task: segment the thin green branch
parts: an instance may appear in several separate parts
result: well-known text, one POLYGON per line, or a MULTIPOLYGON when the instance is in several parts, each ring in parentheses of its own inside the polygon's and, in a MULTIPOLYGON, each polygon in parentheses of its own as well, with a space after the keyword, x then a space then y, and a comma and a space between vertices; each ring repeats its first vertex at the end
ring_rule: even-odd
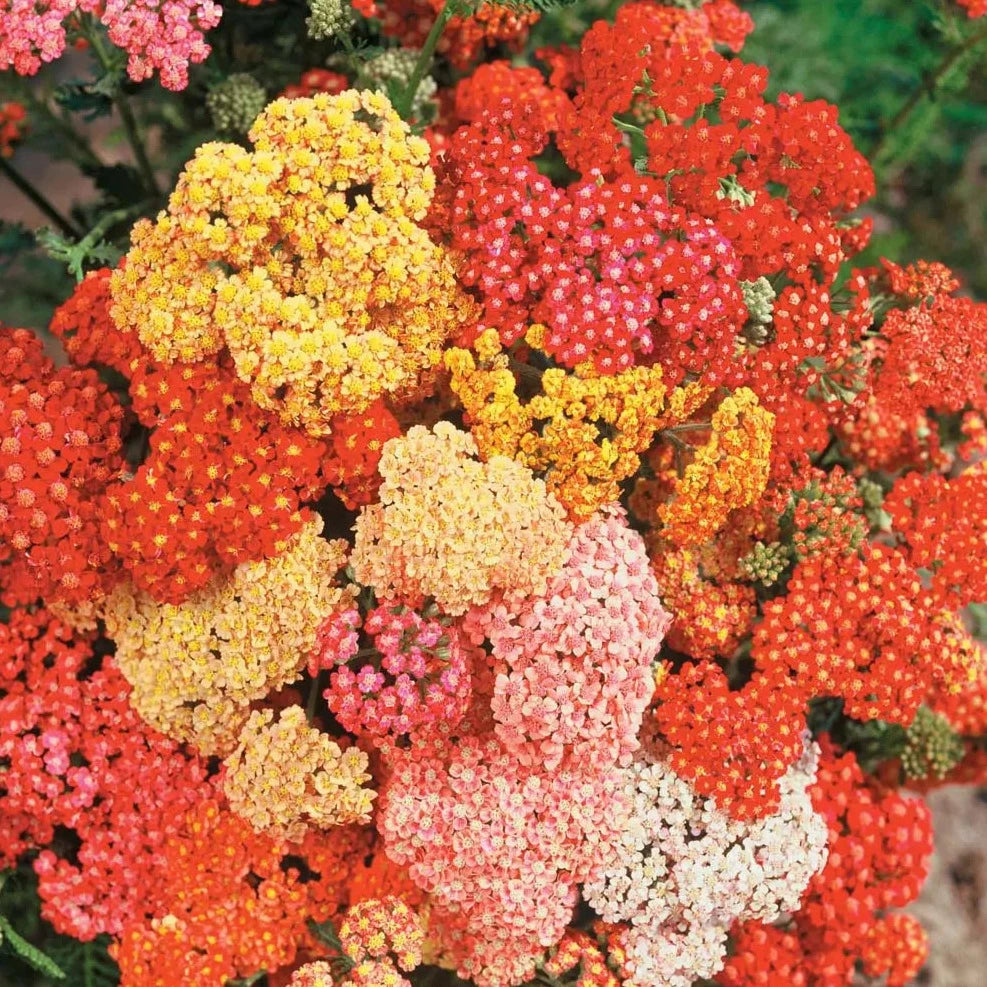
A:
POLYGON ((923 81, 911 94, 882 132, 870 155, 871 160, 876 166, 887 153, 891 138, 904 127, 926 98, 932 99, 944 81, 961 60, 987 38, 987 27, 974 33, 961 44, 947 53, 932 74, 926 77, 923 81))
POLYGON ((449 20, 454 16, 456 4, 453 0, 446 0, 424 43, 407 85, 396 101, 395 107, 402 118, 406 120, 410 117, 411 109, 421 83, 430 66, 439 40, 449 20))
MULTIPOLYGON (((114 87, 113 100, 122 121, 128 142, 134 154, 137 165, 148 191, 156 197, 160 197, 161 191, 151 163, 135 116, 127 95, 120 87, 114 87)), ((104 71, 113 71, 112 59, 106 49, 100 32, 94 24, 82 27, 83 32, 104 71)))

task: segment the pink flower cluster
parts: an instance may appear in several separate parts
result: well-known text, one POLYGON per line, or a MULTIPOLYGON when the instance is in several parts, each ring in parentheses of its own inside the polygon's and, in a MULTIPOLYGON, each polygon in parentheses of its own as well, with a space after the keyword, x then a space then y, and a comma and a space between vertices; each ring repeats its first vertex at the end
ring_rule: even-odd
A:
POLYGON ((203 34, 218 24, 222 13, 221 6, 213 0, 0 0, 0 69, 12 68, 19 74, 32 75, 45 63, 58 58, 66 46, 65 19, 76 13, 91 13, 106 27, 110 41, 128 52, 128 74, 134 82, 150 78, 156 70, 160 72, 162 85, 167 89, 182 90, 188 85, 188 64, 203 62, 211 50, 203 34))
POLYGON ((495 741, 465 738, 443 758, 407 756, 398 760, 381 800, 377 823, 389 859, 408 868, 412 879, 433 897, 430 927, 450 957, 457 962, 460 975, 472 978, 478 987, 507 987, 529 978, 541 953, 559 940, 571 918, 580 883, 596 876, 604 848, 621 828, 622 802, 618 775, 613 770, 597 773, 523 767, 495 741))
POLYGON ((324 698, 344 729, 357 734, 394 738, 413 732, 420 732, 439 722, 455 726, 465 714, 471 691, 467 657, 459 641, 458 632, 434 617, 428 618, 402 606, 381 606, 371 609, 362 622, 364 633, 370 637, 373 647, 359 651, 360 613, 354 608, 333 615, 322 625, 311 668, 334 668, 324 698))
POLYGON ((658 586, 641 536, 628 527, 622 509, 609 509, 577 527, 568 545, 568 560, 543 595, 522 597, 498 594, 490 604, 475 609, 464 619, 464 629, 476 643, 489 640, 495 677, 492 705, 498 739, 524 764, 554 769, 563 764, 593 763, 605 767, 619 761, 627 764, 638 745, 637 737, 645 710, 654 692, 653 661, 672 619, 660 603, 658 586))
POLYGON ((734 353, 735 326, 742 310, 738 261, 728 241, 706 220, 669 207, 661 181, 642 176, 606 182, 596 173, 561 190, 541 175, 531 159, 547 145, 548 136, 532 107, 522 104, 519 113, 508 107, 454 134, 448 154, 455 187, 452 209, 453 248, 465 257, 460 279, 479 288, 486 303, 480 329, 496 327, 505 346, 515 343, 532 321, 546 324, 546 352, 567 367, 591 360, 607 374, 633 366, 637 353, 656 353, 673 382, 688 370, 721 378, 734 353), (503 130, 520 135, 517 141, 503 140, 503 130))

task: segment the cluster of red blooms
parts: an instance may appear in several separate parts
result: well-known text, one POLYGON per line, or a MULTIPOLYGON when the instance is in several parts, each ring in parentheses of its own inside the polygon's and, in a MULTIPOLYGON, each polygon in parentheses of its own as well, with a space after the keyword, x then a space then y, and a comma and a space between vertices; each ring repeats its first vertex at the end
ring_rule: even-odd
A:
POLYGON ((44 354, 40 341, 26 330, 0 329, 0 411, 4 424, 0 446, 0 558, 4 580, 3 599, 8 603, 29 603, 41 595, 49 600, 85 601, 100 592, 113 568, 109 552, 100 546, 97 496, 122 463, 120 429, 124 410, 93 371, 56 367, 44 354))
POLYGON ((0 157, 12 157, 15 145, 25 136, 27 129, 27 113, 25 107, 19 102, 9 102, 0 103, 0 157))
POLYGON ((742 689, 731 690, 725 675, 718 665, 705 662, 697 664, 687 663, 660 681, 655 693, 655 727, 659 739, 670 747, 668 762, 680 777, 689 779, 697 792, 712 798, 735 818, 746 819, 768 815, 779 806, 778 781, 803 752, 804 699, 793 681, 774 671, 756 673, 742 689))
MULTIPOLYGON (((873 175, 828 104, 786 94, 767 100, 767 70, 735 58, 753 24, 733 0, 634 0, 568 46, 530 50, 531 10, 491 2, 447 23, 429 80, 427 144, 368 79, 375 64, 308 70, 256 119, 249 150, 220 142, 201 147, 154 226, 143 220, 119 269, 89 272, 50 322, 70 362, 59 367, 26 330, 0 329, 0 601, 16 609, 0 623, 1 863, 34 866, 45 917, 80 940, 109 933, 125 987, 216 986, 265 971, 272 987, 410 987, 423 961, 484 987, 519 987, 537 976, 566 987, 690 987, 698 977, 725 987, 844 987, 858 971, 901 987, 922 967, 928 945, 920 925, 896 910, 917 897, 931 849, 930 811, 898 788, 904 762, 950 750, 948 781, 987 779, 987 654, 973 637, 970 605, 987 601, 987 412, 987 306, 959 296, 954 274, 937 262, 849 271, 871 229, 852 215, 873 191, 873 175)), ((356 0, 361 32, 385 38, 378 71, 408 71, 443 8, 441 0, 356 0)), ((0 107, 0 154, 14 134, 0 107)))
POLYGON ((957 688, 969 678, 969 670, 950 638, 950 625, 902 554, 882 544, 870 544, 861 556, 824 555, 808 558, 795 568, 784 596, 763 605, 763 620, 754 631, 752 655, 756 664, 767 671, 788 670, 807 700, 816 696, 839 696, 845 701, 847 714, 863 720, 879 719, 908 726, 926 695, 937 686, 957 688))
POLYGON ((293 98, 312 96, 319 92, 334 93, 340 93, 349 87, 349 82, 345 75, 323 68, 314 68, 308 70, 301 75, 298 83, 287 86, 281 95, 293 98))
POLYGON ((374 501, 381 482, 378 467, 383 446, 389 440, 402 434, 398 421, 382 400, 378 399, 366 409, 358 414, 339 416, 333 421, 328 453, 322 461, 322 472, 326 482, 333 487, 337 495, 348 509, 353 510, 374 501))
MULTIPOLYGON (((518 49, 525 42, 529 27, 539 19, 533 10, 493 3, 480 3, 470 16, 452 16, 439 42, 437 50, 458 69, 465 69, 483 55, 486 49, 502 45, 518 49)), ((353 0, 353 7, 365 16, 379 18, 381 31, 386 36, 400 38, 404 46, 421 48, 444 4, 444 0, 370 0, 353 0)))
POLYGON ((88 640, 43 611, 15 610, 0 628, 0 711, 5 728, 0 751, 5 767, 0 782, 4 803, 0 860, 9 867, 25 849, 50 845, 55 826, 73 830, 79 847, 71 857, 58 856, 53 849, 44 849, 34 862, 45 915, 60 932, 86 941, 102 933, 118 934, 162 876, 161 849, 187 810, 209 796, 213 787, 206 763, 146 726, 128 703, 129 686, 112 664, 95 656, 88 640))

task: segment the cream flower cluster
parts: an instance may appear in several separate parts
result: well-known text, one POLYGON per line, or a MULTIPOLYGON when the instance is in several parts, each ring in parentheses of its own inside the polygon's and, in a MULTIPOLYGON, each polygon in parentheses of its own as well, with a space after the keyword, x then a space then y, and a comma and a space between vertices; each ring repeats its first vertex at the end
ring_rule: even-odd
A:
POLYGON ((299 706, 290 706, 277 715, 270 709, 254 711, 241 731, 239 745, 225 761, 224 787, 231 809, 251 824, 256 831, 299 842, 311 825, 321 828, 357 822, 368 823, 375 792, 362 786, 370 779, 367 754, 354 745, 343 750, 331 736, 308 724, 304 710, 299 706))
POLYGON ((446 615, 458 616, 472 605, 484 605, 497 590, 540 595, 564 563, 572 527, 557 499, 524 466, 505 456, 495 456, 481 463, 473 437, 442 420, 430 430, 419 424, 385 445, 378 469, 383 479, 378 503, 365 507, 355 525, 356 539, 351 561, 358 582, 371 586, 381 598, 402 600, 412 606, 431 596, 446 615))
POLYGON ((660 761, 640 758, 624 772, 624 794, 633 806, 628 823, 603 864, 604 878, 591 880, 583 889, 587 902, 607 921, 630 925, 621 937, 634 987, 689 987, 699 978, 710 978, 721 969, 727 950, 727 932, 735 921, 754 919, 769 923, 795 909, 810 880, 826 864, 828 831, 825 820, 813 808, 807 788, 815 779, 820 749, 808 740, 802 757, 781 780, 781 804, 776 814, 751 822, 733 820, 660 761))

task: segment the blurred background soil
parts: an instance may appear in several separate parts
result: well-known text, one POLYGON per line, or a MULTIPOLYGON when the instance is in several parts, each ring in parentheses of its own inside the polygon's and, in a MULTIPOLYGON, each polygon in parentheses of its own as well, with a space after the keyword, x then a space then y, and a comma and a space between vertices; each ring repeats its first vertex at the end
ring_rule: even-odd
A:
POLYGON ((957 787, 934 792, 928 799, 934 814, 936 847, 929 879, 918 901, 909 909, 924 925, 929 935, 931 947, 929 962, 916 982, 924 987, 987 987, 987 789, 957 787))

